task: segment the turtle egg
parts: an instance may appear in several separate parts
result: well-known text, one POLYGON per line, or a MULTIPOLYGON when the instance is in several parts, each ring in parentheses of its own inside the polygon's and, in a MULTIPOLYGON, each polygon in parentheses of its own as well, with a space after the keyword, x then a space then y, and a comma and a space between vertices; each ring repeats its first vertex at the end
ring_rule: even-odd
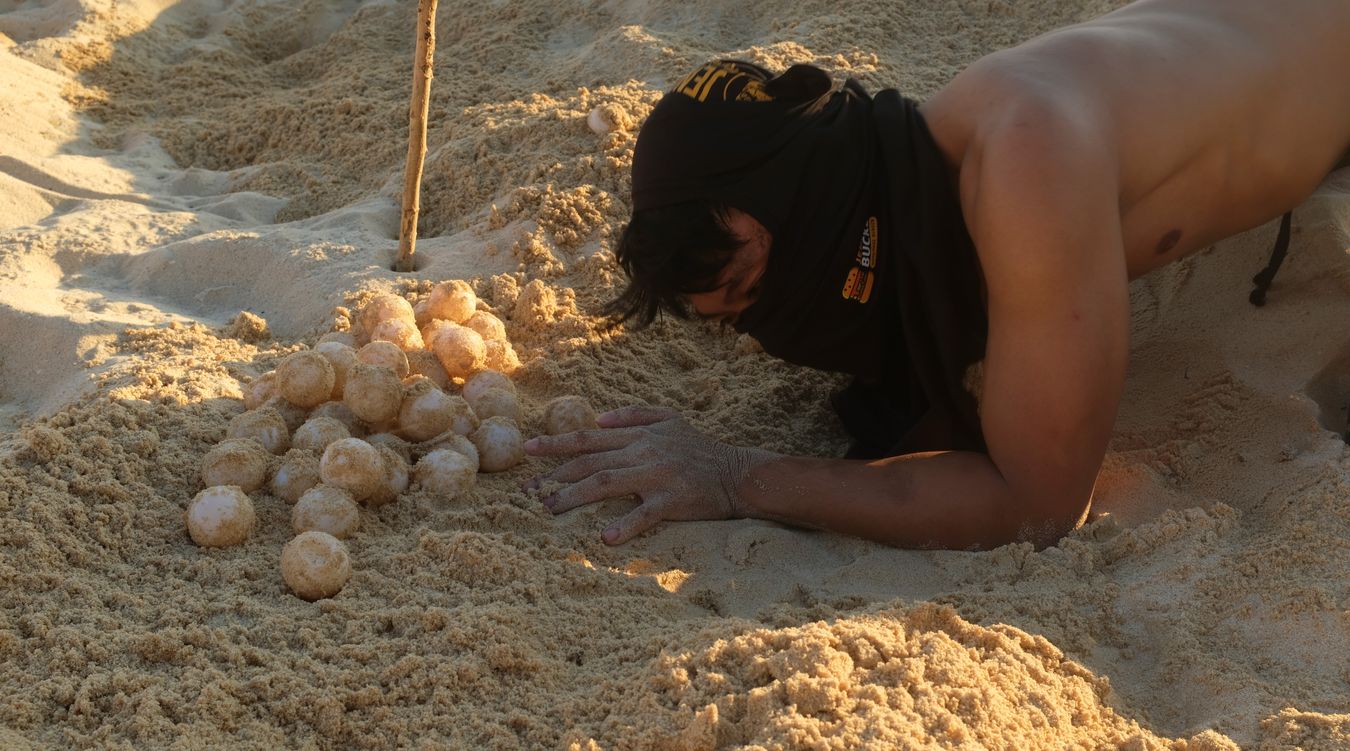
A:
POLYGON ((202 460, 201 477, 204 487, 233 485, 239 487, 245 493, 254 491, 261 487, 266 480, 270 454, 257 442, 251 439, 227 439, 208 451, 202 460))
POLYGON ((261 406, 276 394, 276 370, 267 372, 256 378, 243 388, 243 399, 245 408, 249 410, 255 409, 261 406))
POLYGON ((556 398, 547 403, 543 411, 543 418, 546 434, 555 435, 597 428, 596 415, 588 401, 581 396, 569 395, 556 398))
POLYGON ((362 307, 360 314, 360 321, 367 336, 373 339, 374 333, 381 322, 387 320, 404 320, 409 324, 415 326, 416 317, 411 304, 401 296, 388 293, 382 293, 374 296, 362 307))
POLYGON ((442 283, 433 288, 428 301, 428 312, 432 318, 445 320, 455 323, 463 323, 476 311, 477 297, 470 285, 462 280, 451 280, 442 283))
POLYGON ((341 488, 320 484, 305 492, 298 500, 292 510, 291 521, 296 535, 313 530, 327 533, 339 539, 345 539, 356 532, 360 523, 360 513, 359 508, 349 493, 341 488))
POLYGON ((491 388, 484 391, 478 392, 474 398, 466 399, 480 421, 497 416, 506 417, 517 423, 522 422, 522 412, 518 399, 514 393, 498 388, 491 388))
POLYGON ((328 360, 334 371, 335 379, 333 388, 328 399, 338 400, 342 397, 348 372, 358 361, 356 349, 344 344, 332 341, 319 343, 314 349, 328 360))
POLYGON ((316 345, 315 349, 318 349, 317 344, 323 344, 331 342, 342 344, 353 349, 356 347, 356 339, 350 331, 331 331, 321 336, 316 345))
POLYGON ((272 409, 279 413, 287 427, 292 432, 300 426, 306 420, 309 413, 308 409, 294 405, 278 394, 267 400, 261 407, 272 409))
POLYGON ((439 449, 429 453, 420 460, 414 469, 414 475, 422 489, 453 499, 466 493, 473 488, 476 482, 477 467, 469 458, 458 452, 450 449, 439 449))
POLYGON ((436 450, 443 449, 453 450, 467 457, 471 462, 476 473, 479 467, 479 456, 476 446, 465 436, 452 431, 448 431, 425 443, 420 447, 426 453, 436 450))
POLYGON ((410 371, 410 375, 421 375, 429 379, 439 388, 443 390, 449 390, 454 383, 434 353, 426 350, 407 353, 410 371))
POLYGON ((485 344, 485 367, 504 373, 511 373, 520 368, 521 364, 518 356, 513 347, 508 341, 500 340, 487 340, 485 344))
POLYGON ((299 407, 310 408, 328 400, 332 394, 336 378, 333 367, 325 356, 317 352, 311 350, 292 353, 282 360, 276 371, 277 392, 288 401, 299 407))
POLYGON ((377 491, 384 478, 383 460, 377 448, 360 439, 348 438, 332 442, 324 452, 320 461, 320 476, 323 483, 341 488, 349 492, 356 501, 363 501, 377 491))
POLYGON ((401 319, 388 319, 379 323, 371 333, 371 342, 386 341, 394 344, 402 351, 413 351, 423 349, 424 343, 418 328, 413 324, 401 319))
POLYGON ((245 541, 251 532, 256 520, 254 508, 251 499, 237 486, 213 486, 200 491, 191 501, 186 512, 186 522, 191 539, 197 544, 204 547, 225 547, 237 545, 245 541))
POLYGON ((524 456, 522 435, 515 423, 507 418, 498 416, 485 419, 478 429, 468 436, 478 451, 480 460, 479 464, 482 471, 495 472, 509 469, 522 461, 524 456))
POLYGON ((499 340, 497 341, 507 341, 507 335, 503 322, 490 312, 484 311, 477 311, 462 324, 476 331, 486 341, 499 340))
POLYGON ((473 329, 457 325, 445 329, 436 334, 433 343, 433 350, 449 376, 456 378, 466 378, 486 365, 486 348, 483 338, 473 329))
POLYGON ((397 418, 403 397, 403 386, 399 376, 386 367, 362 363, 354 367, 348 374, 347 388, 344 393, 343 402, 358 418, 372 424, 382 423, 397 418))
POLYGON ((476 373, 465 380, 462 391, 462 397, 471 402, 481 393, 492 388, 496 388, 508 391, 512 394, 516 394, 516 387, 509 377, 500 372, 493 370, 484 370, 476 373))
POLYGON ((312 417, 299 427, 292 437, 292 447, 321 454, 334 441, 352 437, 347 427, 340 420, 330 417, 319 416, 312 417))
POLYGON ((387 446, 376 447, 380 454, 382 463, 382 481, 377 489, 367 500, 367 504, 372 507, 382 506, 395 500, 408 489, 410 482, 409 469, 406 459, 399 453, 387 446))
POLYGON ((398 434, 411 441, 418 442, 428 440, 449 429, 451 422, 455 415, 452 397, 439 390, 429 381, 425 381, 409 388, 405 393, 398 417, 398 434))
POLYGON ((341 401, 331 401, 320 405, 312 410, 308 416, 310 420, 319 417, 329 417, 342 423, 353 437, 362 437, 366 431, 366 425, 341 401))
POLYGON ((297 596, 310 601, 330 597, 338 593, 350 578, 351 570, 350 556, 344 543, 332 535, 312 529, 299 535, 283 546, 281 557, 281 570, 283 579, 287 585, 297 596))
POLYGON ((405 352, 392 342, 386 341, 372 341, 357 352, 357 357, 360 362, 388 368, 401 380, 409 374, 409 365, 405 352))
POLYGON ((277 410, 267 407, 263 407, 239 414, 230 420, 226 435, 229 439, 251 439, 256 441, 272 454, 283 454, 288 450, 291 438, 290 433, 282 416, 277 410))
POLYGON ((287 502, 293 504, 308 490, 320 483, 319 460, 315 455, 307 451, 293 448, 285 456, 272 478, 271 487, 273 494, 287 502))

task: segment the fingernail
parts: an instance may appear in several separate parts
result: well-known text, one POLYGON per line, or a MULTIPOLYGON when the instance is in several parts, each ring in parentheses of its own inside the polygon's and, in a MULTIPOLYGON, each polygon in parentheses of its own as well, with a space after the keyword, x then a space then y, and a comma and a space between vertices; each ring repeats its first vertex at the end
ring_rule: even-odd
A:
POLYGON ((618 530, 612 527, 605 529, 602 533, 602 537, 605 542, 611 543, 618 537, 618 530))
POLYGON ((531 438, 524 443, 523 447, 525 451, 530 452, 536 450, 539 446, 539 438, 531 438))

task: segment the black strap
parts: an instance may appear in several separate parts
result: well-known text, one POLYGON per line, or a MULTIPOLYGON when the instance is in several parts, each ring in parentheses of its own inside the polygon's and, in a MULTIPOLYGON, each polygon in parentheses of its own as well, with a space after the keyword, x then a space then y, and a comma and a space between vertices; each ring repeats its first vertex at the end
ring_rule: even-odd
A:
POLYGON ((1249 297, 1251 304, 1258 307, 1263 306, 1266 301, 1266 295, 1272 284, 1275 276, 1284 260, 1287 254, 1290 239, 1292 211, 1283 215, 1278 235, 1267 266, 1253 278, 1254 288, 1249 297))

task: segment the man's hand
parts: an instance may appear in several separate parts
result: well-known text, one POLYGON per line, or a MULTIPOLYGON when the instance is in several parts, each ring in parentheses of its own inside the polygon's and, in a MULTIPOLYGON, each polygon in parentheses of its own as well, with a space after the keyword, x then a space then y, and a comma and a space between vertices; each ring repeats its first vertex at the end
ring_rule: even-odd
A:
POLYGON ((624 543, 663 520, 706 520, 740 518, 745 512, 737 490, 752 466, 775 456, 767 451, 734 447, 706 437, 671 410, 648 407, 629 407, 602 414, 596 419, 601 429, 533 438, 524 445, 528 455, 574 458, 551 472, 531 480, 527 487, 536 489, 548 480, 569 484, 542 501, 555 515, 596 501, 636 494, 641 505, 604 529, 602 539, 611 546, 624 543))

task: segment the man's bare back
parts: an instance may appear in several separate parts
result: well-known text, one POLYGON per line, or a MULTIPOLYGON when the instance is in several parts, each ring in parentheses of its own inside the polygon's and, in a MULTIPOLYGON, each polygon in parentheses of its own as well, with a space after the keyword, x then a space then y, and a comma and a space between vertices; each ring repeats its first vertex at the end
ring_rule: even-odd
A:
POLYGON ((1222 0, 1142 0, 1105 16, 1047 34, 1019 46, 987 56, 968 68, 921 108, 948 157, 963 154, 978 131, 1002 103, 1035 91, 1096 122, 1104 147, 1117 162, 1123 241, 1131 279, 1276 217, 1302 201, 1350 149, 1350 95, 1344 83, 1350 72, 1350 4, 1328 0, 1296 0, 1281 3, 1222 0))
MULTIPOLYGON (((979 422, 988 451, 935 451, 864 462, 778 455, 714 442, 667 411, 632 408, 600 416, 601 430, 532 440, 525 448, 533 454, 577 457, 548 475, 570 485, 545 501, 556 512, 623 494, 637 494, 644 503, 605 531, 606 542, 621 543, 664 519, 756 517, 853 534, 900 546, 989 547, 1020 539, 1051 544, 1085 518, 1120 402, 1129 347, 1129 280, 1281 214, 1305 199, 1350 147, 1350 101, 1342 84, 1350 70, 1350 4, 1329 0, 1142 0, 1102 18, 1054 32, 977 61, 919 109, 957 181, 961 209, 983 276, 988 327, 979 422)), ((754 287, 772 257, 772 239, 752 217, 733 211, 727 220, 742 244, 711 290, 686 297, 706 317, 735 317, 755 302, 754 287)))

